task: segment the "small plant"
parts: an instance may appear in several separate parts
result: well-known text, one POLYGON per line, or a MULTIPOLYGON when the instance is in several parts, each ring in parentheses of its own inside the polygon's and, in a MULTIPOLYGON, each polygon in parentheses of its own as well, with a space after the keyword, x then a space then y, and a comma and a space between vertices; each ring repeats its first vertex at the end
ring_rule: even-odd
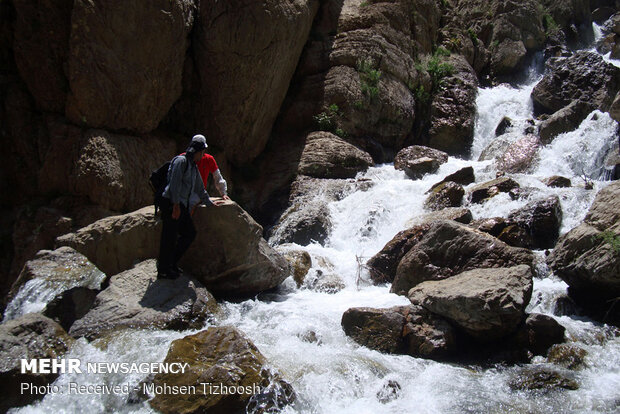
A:
POLYGON ((378 95, 378 84, 382 74, 379 70, 375 68, 372 61, 361 59, 357 63, 357 70, 360 77, 362 94, 363 93, 366 95, 372 100, 376 99, 378 95))
POLYGON ((606 230, 599 234, 597 237, 603 240, 610 245, 616 254, 620 253, 620 235, 616 235, 613 231, 609 230, 606 230))
POLYGON ((558 33, 560 29, 558 25, 550 14, 544 14, 543 17, 543 26, 547 35, 550 36, 558 33))
POLYGON ((472 28, 468 28, 467 31, 470 38, 474 44, 474 45, 477 44, 478 41, 478 37, 474 29, 472 28))
POLYGON ((340 115, 340 110, 337 104, 331 104, 326 110, 314 116, 313 118, 319 129, 323 131, 333 132, 336 131, 336 127, 337 119, 340 115))
POLYGON ((423 85, 419 85, 415 90, 415 96, 417 100, 421 103, 425 103, 429 102, 431 97, 430 93, 426 91, 423 85))

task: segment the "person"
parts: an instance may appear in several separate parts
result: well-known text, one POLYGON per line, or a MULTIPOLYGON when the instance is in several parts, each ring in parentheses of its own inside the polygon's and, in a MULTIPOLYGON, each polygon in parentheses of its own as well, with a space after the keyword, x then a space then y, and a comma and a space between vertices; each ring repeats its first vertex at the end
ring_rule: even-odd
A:
POLYGON ((178 277, 181 272, 178 266, 178 262, 196 237, 196 231, 192 218, 193 209, 201 202, 209 206, 218 206, 225 202, 221 200, 212 202, 205 188, 196 163, 202 159, 207 147, 205 136, 195 135, 192 139, 185 153, 174 158, 171 163, 168 172, 168 183, 163 192, 163 200, 161 204, 162 231, 160 242, 160 250, 157 267, 158 271, 158 278, 165 278, 172 279, 178 277))

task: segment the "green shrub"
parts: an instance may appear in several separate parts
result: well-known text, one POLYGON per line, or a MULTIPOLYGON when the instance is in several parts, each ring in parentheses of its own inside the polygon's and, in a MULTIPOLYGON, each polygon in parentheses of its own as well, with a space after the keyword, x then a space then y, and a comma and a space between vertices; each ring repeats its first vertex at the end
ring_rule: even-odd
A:
POLYGON ((326 110, 312 117, 320 131, 321 130, 324 131, 332 132, 336 131, 337 119, 340 115, 340 110, 337 104, 331 104, 326 110))
POLYGON ((603 240, 611 246, 615 253, 620 253, 620 236, 615 234, 615 233, 610 230, 606 230, 601 233, 596 237, 598 237, 603 240))
POLYGON ((377 98, 378 94, 378 84, 380 79, 382 75, 381 71, 375 68, 373 62, 364 59, 360 59, 357 63, 357 69, 360 79, 361 83, 361 87, 362 93, 369 97, 371 101, 377 98))

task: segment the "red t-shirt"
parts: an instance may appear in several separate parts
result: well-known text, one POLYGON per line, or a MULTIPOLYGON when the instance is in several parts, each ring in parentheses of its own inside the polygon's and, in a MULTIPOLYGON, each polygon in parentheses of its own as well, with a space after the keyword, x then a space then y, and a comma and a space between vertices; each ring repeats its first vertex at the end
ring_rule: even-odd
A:
MULTIPOLYGON (((197 167, 199 171, 203 181, 204 187, 207 188, 207 185, 209 174, 215 172, 218 168, 217 164, 213 156, 209 154, 205 153, 201 159, 197 163, 197 167)), ((179 155, 183 155, 186 153, 184 152, 179 155)))
POLYGON ((208 178, 209 174, 215 172, 218 168, 217 164, 213 156, 205 153, 201 160, 196 164, 203 180, 204 185, 205 189, 207 186, 208 178))

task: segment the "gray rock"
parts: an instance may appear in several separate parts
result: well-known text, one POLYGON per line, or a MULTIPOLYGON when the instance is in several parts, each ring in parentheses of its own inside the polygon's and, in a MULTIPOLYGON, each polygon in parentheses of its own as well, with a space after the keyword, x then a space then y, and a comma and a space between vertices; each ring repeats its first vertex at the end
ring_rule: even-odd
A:
POLYGON ((75 321, 84 317, 93 306, 99 290, 90 289, 83 287, 76 287, 62 293, 51 301, 43 310, 43 314, 59 323, 67 332, 75 321))
POLYGON ((508 192, 519 187, 518 183, 512 179, 507 177, 501 177, 491 181, 479 184, 468 190, 469 197, 472 203, 480 203, 502 192, 508 192))
POLYGON ((73 288, 82 287, 99 290, 106 277, 100 270, 83 255, 69 247, 61 247, 53 251, 45 250, 40 251, 34 259, 27 262, 19 277, 13 285, 9 294, 9 303, 5 312, 5 318, 12 319, 28 312, 42 311, 44 307, 56 297, 73 288))
POLYGON ((557 135, 577 129, 581 123, 596 107, 588 101, 579 100, 575 100, 563 108, 555 112, 540 124, 539 129, 539 134, 542 144, 548 145, 557 135))
POLYGON ((445 152, 422 146, 410 146, 399 151, 394 159, 394 169, 405 171, 409 178, 416 179, 422 178, 423 175, 435 172, 441 164, 447 162, 448 156, 445 152))
POLYGON ((477 269, 464 272, 444 280, 423 282, 411 289, 408 295, 413 304, 421 305, 430 311, 446 318, 455 323, 473 337, 481 341, 491 341, 515 332, 525 316, 525 308, 530 301, 533 285, 531 268, 526 265, 520 265, 511 268, 477 269))
POLYGON ((445 182, 432 190, 430 195, 427 198, 424 204, 425 208, 432 210, 440 210, 451 207, 458 207, 461 205, 465 191, 461 185, 453 182, 445 182))
POLYGON ((463 185, 467 185, 475 182, 475 177, 473 167, 465 167, 461 169, 454 173, 447 176, 441 181, 433 185, 429 191, 431 191, 442 184, 446 182, 454 182, 463 185))
POLYGON ((299 288, 302 284, 303 285, 305 277, 312 266, 312 260, 310 255, 307 251, 284 248, 283 246, 277 246, 276 250, 280 252, 289 262, 293 270, 293 278, 299 288))
POLYGON ((508 222, 515 223, 527 233, 531 237, 532 245, 530 246, 525 245, 521 247, 531 247, 539 249, 553 248, 559 236, 563 215, 559 198, 557 195, 546 199, 528 203, 525 207, 510 214, 508 218, 508 222))
POLYGON ((365 171, 370 166, 374 164, 369 154, 351 144, 328 132, 313 132, 307 136, 306 144, 299 163, 298 173, 309 176, 319 178, 353 178, 359 172, 365 171))
POLYGON ((537 158, 538 151, 540 147, 540 140, 535 135, 527 135, 511 143, 506 149, 505 152, 496 159, 498 170, 507 173, 520 173, 528 171, 537 158))
POLYGON ((571 180, 568 178, 560 176, 552 176, 542 181, 548 186, 553 187, 568 188, 572 186, 571 180))
POLYGON ((510 388, 514 390, 529 391, 536 390, 547 391, 551 391, 559 389, 575 390, 580 387, 574 376, 567 373, 560 372, 560 370, 540 366, 538 367, 535 366, 531 368, 525 367, 520 369, 516 372, 514 378, 509 383, 510 388))
POLYGON ((90 340, 104 335, 114 330, 125 328, 194 329, 203 326, 206 319, 213 316, 217 311, 218 307, 213 297, 199 282, 184 275, 175 280, 156 278, 157 273, 155 260, 149 260, 139 264, 132 269, 113 276, 109 287, 98 294, 92 309, 82 318, 74 322, 69 333, 75 337, 85 337, 90 340))
POLYGON ((528 250, 509 246, 490 235, 472 229, 464 225, 451 221, 441 221, 430 224, 430 227, 414 246, 403 256, 398 265, 395 278, 392 285, 391 291, 405 296, 411 288, 424 281, 445 279, 466 271, 476 269, 512 267, 523 264, 533 267, 534 259, 532 252, 528 250))

